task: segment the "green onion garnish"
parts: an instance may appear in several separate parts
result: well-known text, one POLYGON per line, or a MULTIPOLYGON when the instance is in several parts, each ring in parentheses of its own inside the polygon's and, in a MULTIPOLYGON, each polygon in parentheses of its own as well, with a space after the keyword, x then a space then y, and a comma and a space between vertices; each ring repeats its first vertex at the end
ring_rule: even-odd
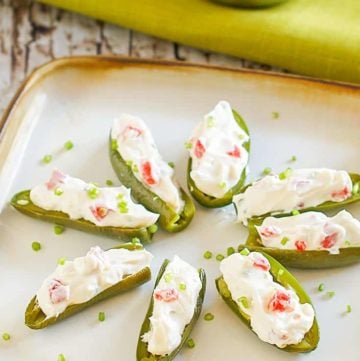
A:
POLYGON ((325 287, 325 284, 324 283, 320 283, 318 287, 318 291, 320 292, 324 291, 325 287))
POLYGON ((164 275, 164 279, 166 283, 170 283, 173 279, 173 277, 171 273, 167 273, 164 275))
POLYGON ((351 313, 352 312, 352 308, 351 305, 348 304, 346 307, 346 311, 347 313, 351 313))
POLYGON ((65 231, 65 227, 61 225, 54 225, 54 232, 56 235, 60 235, 61 234, 65 231))
POLYGON ((280 113, 276 111, 273 111, 272 114, 272 118, 274 119, 278 119, 280 117, 280 113))
POLYGON ((52 160, 52 155, 48 154, 46 156, 45 154, 43 158, 42 159, 42 163, 47 164, 49 164, 52 160))
POLYGON ((179 287, 180 291, 185 291, 186 289, 186 284, 184 282, 180 282, 179 287))
POLYGON ((246 248, 244 248, 244 249, 240 251, 240 254, 244 256, 248 256, 250 253, 250 251, 246 248))
POLYGON ((41 248, 41 244, 39 242, 35 241, 33 242, 32 243, 32 249, 36 252, 40 250, 41 248))
POLYGON ((228 247, 227 250, 227 256, 229 256, 235 253, 235 251, 234 247, 228 247))
POLYGON ((90 199, 96 199, 99 194, 99 189, 95 187, 91 187, 87 190, 87 194, 90 199))
POLYGON ((171 168, 175 168, 175 166, 174 162, 168 162, 168 164, 171 168))
POLYGON ((64 192, 64 190, 62 188, 58 187, 56 187, 54 191, 54 194, 57 196, 61 196, 64 192))
POLYGON ((335 291, 329 291, 325 294, 329 297, 327 298, 333 298, 335 295, 335 291))
POLYGON ((152 225, 148 227, 148 231, 153 234, 157 232, 158 230, 158 226, 155 224, 152 225))
POLYGON ((58 357, 58 361, 66 361, 66 359, 64 355, 63 354, 59 354, 58 357))
POLYGON ((247 309, 250 307, 250 303, 248 299, 249 298, 242 296, 244 297, 240 297, 238 300, 239 304, 240 302, 242 306, 247 309))
POLYGON ((4 333, 3 332, 2 337, 4 341, 8 341, 12 338, 11 337, 9 333, 4 333))
POLYGON ((204 316, 204 320, 209 321, 213 320, 214 319, 214 315, 211 313, 206 313, 204 316))
POLYGON ((289 238, 287 237, 283 237, 280 242, 283 246, 285 246, 289 240, 289 238))
POLYGON ((203 257, 206 259, 211 259, 212 257, 212 252, 208 251, 206 251, 205 253, 204 251, 203 257))
POLYGON ((278 176, 280 180, 284 180, 288 178, 292 173, 292 169, 291 168, 287 168, 287 169, 280 173, 279 174, 278 176))
POLYGON ((294 154, 289 160, 289 162, 293 162, 297 161, 297 158, 294 154))
POLYGON ((193 348, 195 347, 195 343, 193 339, 191 338, 187 340, 186 344, 188 348, 193 348))
POLYGON ((270 167, 266 167, 266 169, 265 167, 261 174, 264 176, 266 176, 272 173, 272 169, 270 167))
POLYGON ((108 179, 107 181, 106 179, 106 185, 110 187, 110 186, 114 186, 112 185, 114 184, 112 180, 108 179))
POLYGON ((98 320, 101 322, 105 321, 105 312, 99 312, 98 316, 98 320))
POLYGON ((133 237, 131 241, 132 243, 133 244, 137 244, 141 243, 139 238, 135 237, 134 238, 133 237))
POLYGON ((221 254, 217 254, 216 256, 216 260, 218 261, 222 261, 225 257, 221 254))
POLYGON ((127 202, 123 201, 120 201, 118 204, 118 209, 120 213, 128 213, 128 209, 127 202))
POLYGON ((63 266, 65 264, 66 260, 63 256, 62 258, 59 258, 57 263, 59 263, 57 264, 63 266))
POLYGON ((74 145, 72 141, 70 140, 69 139, 66 143, 65 141, 64 148, 69 151, 70 150, 74 147, 74 145))
POLYGON ((189 149, 188 150, 192 148, 192 143, 190 142, 185 142, 184 145, 185 149, 189 149))
POLYGON ((298 215, 301 213, 297 210, 294 210, 290 213, 294 216, 298 215))
POLYGON ((219 182, 219 186, 221 189, 225 189, 227 187, 227 183, 224 181, 220 183, 219 182))

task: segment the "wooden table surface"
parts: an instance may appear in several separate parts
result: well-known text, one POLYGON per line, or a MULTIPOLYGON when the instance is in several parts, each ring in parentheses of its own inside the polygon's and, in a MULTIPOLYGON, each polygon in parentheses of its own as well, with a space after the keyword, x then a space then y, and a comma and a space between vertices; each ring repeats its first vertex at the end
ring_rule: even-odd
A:
POLYGON ((43 5, 27 0, 0 0, 0 116, 22 80, 35 68, 44 63, 57 58, 67 56, 105 54, 120 55, 141 58, 148 58, 174 60, 241 68, 256 68, 265 70, 282 71, 266 65, 257 64, 250 61, 213 53, 206 52, 153 37, 141 33, 52 7, 43 5))

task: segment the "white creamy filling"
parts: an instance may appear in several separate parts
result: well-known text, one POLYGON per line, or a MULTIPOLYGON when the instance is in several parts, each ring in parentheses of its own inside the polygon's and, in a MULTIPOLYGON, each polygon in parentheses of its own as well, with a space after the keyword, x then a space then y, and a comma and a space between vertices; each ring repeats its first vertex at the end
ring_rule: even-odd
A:
POLYGON ((204 116, 204 120, 196 127, 191 136, 189 143, 189 151, 192 162, 192 168, 190 174, 197 188, 204 193, 217 198, 221 198, 233 187, 237 184, 248 162, 248 153, 242 145, 249 140, 249 136, 245 132, 237 123, 232 112, 232 109, 229 103, 225 101, 220 101, 211 112, 204 116))
POLYGON ((174 256, 173 260, 168 264, 164 273, 154 291, 153 296, 154 304, 152 316, 150 318, 150 330, 142 336, 142 340, 148 343, 148 350, 151 354, 164 356, 169 354, 179 346, 185 326, 190 323, 194 313, 198 296, 202 286, 197 270, 177 256, 174 256))
POLYGON ((251 327, 261 340, 282 348, 292 344, 297 344, 302 341, 305 335, 311 328, 314 320, 314 309, 309 303, 301 304, 297 295, 292 289, 286 289, 279 284, 273 281, 273 278, 269 271, 270 265, 266 258, 261 254, 257 252, 253 252, 246 256, 236 253, 226 258, 221 262, 220 267, 221 272, 231 294, 232 299, 236 302, 242 311, 250 317, 251 327))
POLYGON ((245 192, 237 195, 232 198, 237 210, 237 219, 246 225, 249 218, 262 215, 271 212, 289 212, 296 209, 301 209, 309 207, 317 206, 327 201, 339 202, 343 201, 351 196, 352 188, 352 182, 348 172, 322 168, 317 169, 298 169, 294 170, 288 175, 280 179, 278 175, 268 175, 257 181, 247 188, 245 192))
POLYGON ((117 187, 107 187, 101 188, 64 174, 56 169, 48 182, 39 185, 33 188, 30 193, 31 201, 36 205, 46 210, 59 211, 68 214, 71 219, 84 219, 89 221, 98 226, 108 226, 132 228, 147 227, 155 223, 160 215, 148 211, 142 205, 133 203, 130 194, 130 190, 123 186, 117 187))
POLYGON ((100 247, 96 246, 91 248, 85 257, 76 258, 72 261, 67 261, 62 265, 58 265, 55 271, 50 276, 46 278, 36 295, 38 303, 41 309, 48 318, 56 316, 64 311, 68 306, 85 302, 91 299, 103 291, 119 282, 126 276, 134 274, 149 266, 153 256, 149 252, 144 249, 131 251, 126 249, 111 249, 107 251, 103 251, 100 247))
POLYGON ((134 175, 139 180, 149 189, 165 202, 171 206, 177 213, 181 213, 185 202, 182 200, 179 188, 174 177, 174 170, 164 161, 159 153, 154 140, 148 128, 141 119, 127 114, 122 114, 119 118, 114 120, 111 135, 112 140, 117 142, 117 149, 123 159, 130 164, 134 175))
POLYGON ((306 212, 302 214, 294 216, 278 218, 270 217, 265 218, 261 226, 256 226, 263 245, 267 247, 271 247, 283 249, 312 250, 326 250, 333 254, 338 254, 340 248, 351 247, 360 247, 360 221, 356 219, 348 212, 344 210, 332 217, 328 217, 324 214, 319 212, 306 212))

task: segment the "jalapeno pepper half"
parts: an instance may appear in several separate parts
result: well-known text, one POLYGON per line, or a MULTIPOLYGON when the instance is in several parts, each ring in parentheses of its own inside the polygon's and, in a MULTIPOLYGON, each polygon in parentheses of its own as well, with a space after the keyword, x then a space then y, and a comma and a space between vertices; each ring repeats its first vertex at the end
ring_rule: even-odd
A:
MULTIPOLYGON (((96 303, 105 299, 127 291, 133 288, 137 287, 151 279, 151 271, 149 267, 145 267, 137 273, 127 276, 117 283, 110 287, 104 290, 93 298, 83 303, 70 305, 61 313, 55 317, 47 318, 39 306, 36 295, 34 296, 28 305, 25 314, 25 323, 29 328, 36 329, 41 329, 73 315, 96 303)), ((116 249, 125 248, 129 250, 140 250, 144 247, 140 244, 126 243, 113 248, 116 249)))
POLYGON ((239 245, 238 250, 240 251, 245 248, 247 248, 251 251, 265 252, 283 264, 289 267, 308 269, 332 268, 346 266, 360 261, 360 247, 348 247, 339 249, 339 254, 331 254, 325 250, 306 250, 302 251, 286 249, 282 249, 271 247, 266 247, 261 243, 261 239, 256 227, 261 225, 264 219, 257 219, 255 220, 249 221, 248 226, 249 233, 245 245, 239 245))
POLYGON ((195 207, 190 197, 180 188, 181 197, 185 203, 182 212, 179 214, 170 206, 142 184, 142 182, 137 179, 133 172, 131 165, 127 164, 125 160, 121 156, 117 149, 114 149, 111 137, 110 137, 109 146, 110 158, 113 168, 121 183, 126 187, 131 189, 131 193, 134 198, 152 212, 160 214, 159 223, 162 228, 170 232, 177 232, 186 228, 191 221, 195 213, 195 207))
MULTIPOLYGON (((204 299, 206 288, 206 275, 204 269, 199 269, 199 277, 202 284, 196 304, 193 317, 190 322, 185 328, 182 335, 181 342, 177 348, 170 354, 165 356, 154 355, 149 352, 147 348, 147 343, 143 342, 141 336, 150 330, 150 317, 152 316, 154 303, 152 296, 151 299, 150 304, 140 331, 138 342, 137 349, 136 357, 137 361, 169 361, 173 360, 180 351, 186 342, 201 312, 202 306, 204 299)), ((166 259, 163 263, 158 274, 155 284, 154 289, 155 289, 163 275, 170 261, 166 259)))
MULTIPOLYGON (((271 267, 270 272, 277 283, 281 284, 285 288, 294 290, 299 298, 299 300, 302 304, 307 303, 312 304, 310 298, 293 275, 291 273, 272 257, 263 252, 259 252, 269 261, 271 267)), ((305 335, 303 339, 300 343, 293 345, 287 345, 286 347, 278 349, 285 351, 301 353, 313 351, 317 347, 319 340, 319 328, 315 317, 313 324, 309 331, 305 335)), ((236 302, 232 299, 231 294, 223 277, 221 276, 215 281, 218 292, 225 302, 231 309, 242 321, 247 327, 251 329, 250 317, 248 315, 241 311, 236 302)))
POLYGON ((86 220, 82 219, 75 220, 70 218, 66 213, 55 211, 49 211, 35 205, 30 198, 30 190, 25 190, 14 195, 11 201, 11 205, 20 212, 34 218, 83 231, 97 234, 117 239, 123 241, 129 241, 133 238, 138 238, 143 242, 149 242, 153 235, 151 227, 147 228, 144 227, 140 228, 128 228, 112 227, 108 226, 104 227, 98 226, 86 220))
MULTIPOLYGON (((234 186, 221 198, 217 198, 204 193, 199 189, 198 189, 190 175, 192 168, 192 160, 190 157, 188 161, 187 174, 187 181, 189 190, 191 194, 202 206, 210 208, 216 208, 223 207, 231 203, 234 195, 239 193, 242 189, 246 180, 247 171, 247 167, 244 168, 239 179, 238 183, 234 186)), ((249 136, 249 131, 247 126, 243 118, 233 109, 233 114, 234 118, 241 129, 242 128, 249 136)), ((250 139, 242 145, 248 151, 246 152, 250 152, 250 139)))

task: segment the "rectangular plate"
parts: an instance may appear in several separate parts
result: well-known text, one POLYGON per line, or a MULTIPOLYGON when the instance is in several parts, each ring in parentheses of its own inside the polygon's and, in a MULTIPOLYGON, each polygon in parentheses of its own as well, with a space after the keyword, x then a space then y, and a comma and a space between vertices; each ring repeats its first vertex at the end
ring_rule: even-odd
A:
MULTIPOLYGON (((104 184, 106 179, 117 180, 108 158, 107 144, 109 131, 113 118, 124 112, 142 117, 148 124, 166 160, 175 162, 177 178, 185 188, 187 153, 183 146, 195 124, 221 99, 228 100, 247 122, 251 133, 252 145, 249 181, 258 177, 262 169, 269 166, 277 172, 285 169, 291 156, 296 155, 298 160, 292 167, 329 167, 360 172, 360 88, 271 74, 165 63, 159 63, 109 58, 71 58, 53 62, 37 70, 22 87, 5 115, 6 125, 0 140, 0 203, 4 206, 0 218, 0 282, 1 286, 0 309, 0 333, 9 332, 12 336, 11 342, 0 341, 0 361, 54 361, 61 352, 70 361, 130 361, 134 360, 139 329, 150 299, 153 281, 137 289, 96 305, 48 329, 33 331, 24 326, 24 312, 27 304, 47 275, 53 271, 60 257, 72 258, 84 255, 93 244, 108 248, 116 244, 113 240, 94 236, 69 229, 60 236, 54 234, 52 225, 34 220, 18 213, 7 204, 13 193, 45 181, 54 167, 85 180, 104 184), (63 151, 63 143, 70 139, 76 144, 72 151, 63 151), (43 166, 40 161, 45 154, 53 154, 53 162, 43 166), (30 248, 34 239, 42 243, 42 250, 36 253, 30 248), (101 323, 96 319, 99 311, 106 312, 106 321, 101 323), (278 120, 273 118, 272 112, 279 112, 278 120)), ((189 228, 178 234, 157 233, 148 249, 156 256, 153 265, 153 280, 163 259, 177 254, 197 267, 204 267, 209 278, 203 313, 211 312, 216 316, 212 322, 204 321, 202 315, 192 334, 197 346, 193 349, 183 349, 177 360, 203 360, 212 361, 242 359, 247 360, 341 360, 346 353, 346 361, 359 361, 358 336, 360 332, 360 265, 333 270, 307 271, 294 270, 295 274, 314 300, 321 331, 319 348, 309 355, 294 356, 262 342, 240 322, 221 300, 215 289, 214 280, 219 274, 218 263, 215 259, 205 260, 202 253, 207 250, 224 254, 229 246, 236 246, 245 240, 247 233, 244 227, 233 223, 234 209, 208 210, 197 206, 197 213, 189 228), (337 291, 330 301, 315 289, 323 281, 327 291, 337 291), (353 313, 345 315, 346 304, 352 305, 353 313)), ((359 204, 347 208, 360 218, 359 204)))

